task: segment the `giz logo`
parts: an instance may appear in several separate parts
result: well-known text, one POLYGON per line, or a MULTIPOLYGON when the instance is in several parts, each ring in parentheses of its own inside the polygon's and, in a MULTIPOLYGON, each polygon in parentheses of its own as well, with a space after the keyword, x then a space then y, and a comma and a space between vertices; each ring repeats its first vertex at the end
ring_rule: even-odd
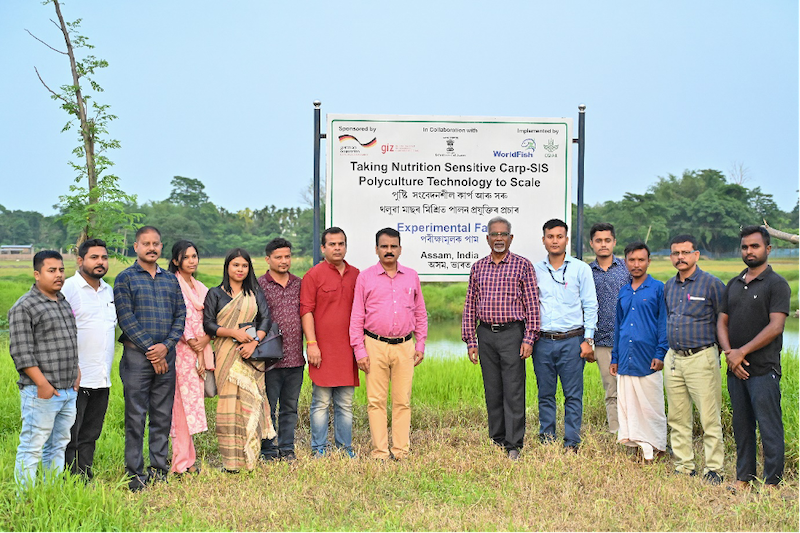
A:
POLYGON ((381 150, 382 154, 386 154, 388 152, 394 152, 394 145, 389 144, 385 144, 381 146, 381 150))

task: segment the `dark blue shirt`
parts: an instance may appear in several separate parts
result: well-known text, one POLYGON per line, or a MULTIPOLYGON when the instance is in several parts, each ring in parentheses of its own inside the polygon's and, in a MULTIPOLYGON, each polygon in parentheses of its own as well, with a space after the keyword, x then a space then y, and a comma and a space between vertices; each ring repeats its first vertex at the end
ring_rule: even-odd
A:
POLYGON ((596 346, 607 347, 613 346, 614 338, 614 328, 617 298, 621 287, 630 282, 631 278, 624 261, 612 255, 612 263, 607 270, 603 270, 595 259, 590 265, 595 283, 598 303, 598 314, 597 327, 594 338, 596 346))
POLYGON ((663 283, 647 275, 646 280, 634 291, 630 282, 620 289, 616 310, 614 345, 612 349, 611 364, 618 364, 618 374, 633 376, 647 376, 654 372, 650 367, 653 359, 663 360, 668 349, 667 332, 667 314, 663 283))
POLYGON ((184 330, 186 309, 180 286, 174 274, 158 267, 154 278, 136 262, 117 276, 114 285, 114 297, 119 326, 122 331, 121 341, 128 340, 134 343, 144 353, 154 344, 163 343, 170 352, 174 349, 184 330))
POLYGON ((677 350, 688 350, 716 343, 716 325, 720 303, 725 287, 721 280, 697 267, 694 273, 681 283, 678 275, 669 279, 666 283, 665 290, 668 314, 668 339, 670 348, 677 350))

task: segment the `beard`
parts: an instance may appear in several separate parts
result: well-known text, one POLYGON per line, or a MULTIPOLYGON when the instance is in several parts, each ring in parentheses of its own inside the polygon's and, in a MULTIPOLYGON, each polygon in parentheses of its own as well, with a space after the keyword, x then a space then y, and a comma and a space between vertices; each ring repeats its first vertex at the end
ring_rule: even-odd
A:
POLYGON ((746 258, 742 261, 750 268, 756 268, 766 263, 767 257, 761 258, 758 257, 754 258, 746 258))
POLYGON ((107 272, 107 270, 103 270, 102 273, 95 272, 95 269, 89 270, 82 268, 82 272, 86 275, 95 279, 102 279, 105 275, 107 272))
POLYGON ((501 253, 506 251, 506 246, 504 242, 497 242, 492 245, 492 249, 497 253, 501 253))

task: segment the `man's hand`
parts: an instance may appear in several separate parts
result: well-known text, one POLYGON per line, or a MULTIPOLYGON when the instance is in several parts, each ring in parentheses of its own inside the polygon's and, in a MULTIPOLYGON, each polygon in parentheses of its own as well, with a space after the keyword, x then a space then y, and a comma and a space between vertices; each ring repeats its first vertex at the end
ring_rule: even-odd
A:
POLYGON ((58 392, 46 379, 45 382, 37 386, 37 397, 41 399, 49 399, 54 396, 61 396, 58 392))
POLYGON ((307 344, 306 348, 308 360, 308 363, 318 368, 320 367, 322 360, 321 352, 318 346, 315 342, 314 344, 307 344))
POLYGON ((470 360, 473 364, 478 364, 479 360, 478 351, 478 347, 473 347, 475 348, 468 348, 468 356, 470 360))
POLYGON ((610 375, 613 376, 617 376, 618 368, 618 364, 610 364, 609 371, 610 375))
POLYGON ((156 374, 163 374, 167 373, 169 369, 167 363, 165 359, 161 359, 156 361, 150 361, 153 366, 156 374))
POLYGON ((749 373, 744 368, 744 366, 749 366, 749 362, 745 359, 746 355, 741 349, 731 349, 726 351, 725 350, 726 363, 728 367, 737 378, 744 380, 749 378, 749 373))
POLYGON ((665 363, 661 360, 656 358, 653 358, 651 362, 650 368, 655 371, 659 371, 663 369, 665 363))
POLYGON ((420 364, 424 358, 424 356, 423 352, 417 351, 415 351, 413 356, 414 360, 414 366, 416 366, 420 364))
POLYGON ((591 363, 595 361, 594 352, 593 348, 589 344, 588 342, 584 341, 580 344, 581 350, 580 357, 591 363))
POLYGON ((73 389, 77 392, 79 390, 81 378, 81 372, 79 367, 77 377, 73 385, 73 389))
POLYGON ((358 368, 364 372, 366 374, 368 374, 370 370, 370 360, 369 356, 367 356, 363 358, 356 361, 357 363, 358 368))
POLYGON ((531 344, 523 343, 521 345, 519 354, 521 359, 524 360, 528 358, 532 355, 533 346, 531 344))
POLYGON ((157 343, 150 347, 145 354, 148 360, 152 363, 161 360, 165 359, 168 352, 167 347, 162 343, 157 343))

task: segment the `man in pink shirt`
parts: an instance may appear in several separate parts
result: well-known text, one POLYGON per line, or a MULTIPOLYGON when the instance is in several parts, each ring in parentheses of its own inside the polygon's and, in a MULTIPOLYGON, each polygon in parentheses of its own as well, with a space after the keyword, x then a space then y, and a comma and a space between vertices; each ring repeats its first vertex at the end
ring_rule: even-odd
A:
POLYGON ((401 460, 409 454, 410 404, 414 367, 422 361, 427 333, 427 314, 418 275, 414 270, 400 265, 397 261, 401 253, 400 234, 392 228, 384 228, 376 233, 376 252, 379 258, 379 263, 361 272, 356 282, 349 332, 358 367, 365 373, 368 404, 368 414, 373 448, 372 457, 383 460, 391 458, 401 460), (386 406, 390 381, 392 386, 392 447, 389 451, 386 406))

